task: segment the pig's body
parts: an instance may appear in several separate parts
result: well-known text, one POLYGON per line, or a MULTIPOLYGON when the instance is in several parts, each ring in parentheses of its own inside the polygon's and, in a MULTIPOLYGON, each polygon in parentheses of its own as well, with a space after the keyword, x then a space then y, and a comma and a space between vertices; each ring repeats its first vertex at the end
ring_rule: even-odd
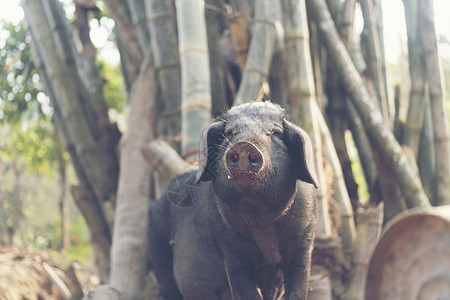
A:
POLYGON ((171 300, 180 299, 239 299, 244 300, 261 299, 257 286, 265 299, 278 299, 285 291, 285 299, 306 299, 311 253, 316 223, 315 181, 309 138, 297 127, 285 121, 283 109, 270 103, 253 103, 234 108, 220 120, 213 123, 206 128, 201 142, 199 171, 179 175, 172 181, 163 197, 151 210, 150 247, 154 267, 163 299, 171 300))

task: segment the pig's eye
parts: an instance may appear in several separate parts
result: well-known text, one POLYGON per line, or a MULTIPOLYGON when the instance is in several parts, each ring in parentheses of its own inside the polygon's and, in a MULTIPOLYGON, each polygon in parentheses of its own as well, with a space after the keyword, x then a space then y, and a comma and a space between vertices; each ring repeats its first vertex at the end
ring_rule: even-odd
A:
POLYGON ((278 129, 275 128, 266 133, 268 136, 272 136, 280 138, 282 137, 282 131, 278 129))
POLYGON ((230 128, 229 130, 225 130, 224 135, 226 138, 231 139, 233 136, 233 132, 230 128))

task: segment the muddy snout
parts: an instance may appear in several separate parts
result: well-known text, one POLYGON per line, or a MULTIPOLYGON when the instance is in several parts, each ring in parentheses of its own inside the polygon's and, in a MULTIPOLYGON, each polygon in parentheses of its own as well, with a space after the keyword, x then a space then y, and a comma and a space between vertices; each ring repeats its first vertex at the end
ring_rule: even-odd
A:
POLYGON ((243 176, 248 177, 252 177, 258 173, 262 168, 264 163, 263 154, 254 144, 250 142, 243 141, 236 143, 228 149, 225 155, 226 165, 230 172, 232 178, 235 178, 243 176))

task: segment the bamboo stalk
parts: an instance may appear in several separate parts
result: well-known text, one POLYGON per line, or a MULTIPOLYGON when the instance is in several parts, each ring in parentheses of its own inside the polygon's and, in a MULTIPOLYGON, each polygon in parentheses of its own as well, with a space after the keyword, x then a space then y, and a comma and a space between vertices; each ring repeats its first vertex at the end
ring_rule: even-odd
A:
POLYGON ((255 5, 255 18, 253 22, 252 38, 250 44, 249 51, 242 78, 234 103, 236 105, 251 101, 256 99, 268 77, 270 67, 275 44, 275 13, 273 7, 273 3, 269 0, 256 0, 255 5))
POLYGON ((437 169, 436 160, 436 156, 434 144, 434 137, 433 122, 430 105, 429 97, 426 102, 422 132, 420 146, 417 161, 421 178, 423 183, 424 189, 432 204, 433 205, 439 205, 437 199, 437 188, 436 167, 437 169))
POLYGON ((420 30, 424 52, 425 66, 428 82, 432 116, 433 120, 434 138, 436 158, 436 162, 438 166, 436 175, 437 181, 437 203, 440 205, 450 204, 450 134, 446 103, 445 87, 442 66, 439 53, 439 49, 435 27, 434 8, 434 2, 427 0, 420 0, 420 9, 422 20, 420 30))
POLYGON ((357 149, 366 182, 370 191, 373 191, 375 188, 378 175, 377 167, 375 161, 373 150, 369 139, 365 131, 363 122, 360 117, 354 105, 351 101, 347 101, 347 108, 349 116, 349 127, 352 133, 353 138, 357 149))
POLYGON ((411 166, 398 143, 390 130, 383 122, 383 118, 374 105, 373 101, 364 85, 343 44, 340 39, 335 26, 328 11, 326 4, 324 0, 309 0, 308 3, 314 16, 324 40, 327 52, 333 63, 361 117, 369 134, 375 144, 378 148, 386 164, 390 167, 407 202, 409 207, 422 206, 429 206, 429 200, 424 192, 419 179, 415 176, 411 166))
POLYGON ((368 69, 370 76, 374 83, 374 86, 378 101, 378 105, 381 113, 386 124, 390 125, 390 116, 388 99, 386 99, 386 89, 384 85, 385 82, 383 77, 382 66, 382 59, 377 27, 377 21, 374 14, 373 4, 372 0, 362 0, 360 2, 363 14, 365 31, 365 38, 364 40, 367 44, 366 50, 367 50, 368 69))
POLYGON ((161 0, 146 0, 146 4, 150 33, 152 37, 151 42, 151 51, 154 58, 155 67, 157 71, 157 77, 159 92, 158 111, 160 112, 157 117, 156 134, 158 137, 167 139, 175 149, 180 150, 179 139, 181 132, 181 112, 180 108, 181 102, 181 78, 180 63, 178 51, 178 44, 175 11, 171 1, 161 0))
POLYGON ((404 129, 403 143, 412 149, 415 156, 417 159, 420 140, 420 135, 423 123, 423 115, 425 104, 425 87, 426 83, 425 74, 425 65, 423 59, 423 47, 421 46, 422 42, 419 32, 419 24, 417 16, 419 12, 418 1, 414 0, 404 0, 405 17, 408 40, 408 47, 409 69, 411 82, 411 86, 407 118, 404 129))
POLYGON ((182 129, 181 153, 187 153, 198 148, 198 145, 203 128, 207 125, 211 117, 211 101, 209 60, 206 29, 204 13, 204 1, 176 0, 176 10, 179 39, 179 51, 181 66, 182 98, 181 102, 182 116, 182 129))
POLYGON ((331 235, 331 227, 328 207, 327 188, 325 176, 323 168, 323 157, 322 142, 318 122, 314 108, 315 102, 315 88, 313 80, 313 73, 309 45, 309 35, 306 14, 306 9, 304 1, 282 1, 283 23, 285 34, 286 59, 289 63, 287 65, 287 95, 293 120, 300 125, 310 136, 315 156, 315 167, 319 181, 318 200, 319 222, 317 235, 324 238, 331 235))
POLYGON ((315 108, 314 116, 317 117, 322 138, 324 155, 331 167, 333 172, 333 197, 339 205, 341 210, 342 226, 342 243, 344 254, 352 253, 356 237, 356 230, 352 205, 348 193, 345 183, 341 165, 340 164, 332 138, 325 120, 322 115, 318 106, 317 103, 314 103, 314 110, 315 108))
MULTIPOLYGON (((378 40, 378 43, 380 47, 380 52, 381 56, 380 57, 382 77, 384 81, 384 89, 385 97, 388 107, 389 112, 390 110, 390 104, 389 89, 387 81, 387 73, 386 60, 384 38, 384 24, 383 19, 382 0, 373 0, 373 11, 376 18, 376 24, 378 40)), ((392 112, 389 116, 392 117, 392 112)))

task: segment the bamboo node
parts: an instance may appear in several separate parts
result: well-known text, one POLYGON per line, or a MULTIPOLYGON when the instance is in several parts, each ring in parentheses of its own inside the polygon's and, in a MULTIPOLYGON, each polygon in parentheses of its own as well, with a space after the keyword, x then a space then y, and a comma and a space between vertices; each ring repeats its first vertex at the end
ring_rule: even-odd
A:
POLYGON ((260 24, 265 24, 273 26, 275 29, 276 25, 276 21, 275 21, 272 19, 261 18, 257 18, 253 20, 253 24, 255 25, 259 23, 260 24))
POLYGON ((248 72, 252 72, 257 73, 265 77, 267 76, 267 72, 264 70, 259 69, 255 68, 253 68, 249 67, 248 69, 247 67, 245 71, 248 72))
POLYGON ((148 19, 149 23, 150 21, 154 21, 158 19, 165 18, 167 17, 168 18, 172 16, 172 13, 168 12, 163 12, 161 13, 156 13, 149 15, 147 19, 148 19))
POLYGON ((188 47, 190 48, 186 48, 179 52, 179 56, 182 57, 188 53, 194 52, 201 53, 209 55, 209 53, 207 49, 196 47, 188 47))

